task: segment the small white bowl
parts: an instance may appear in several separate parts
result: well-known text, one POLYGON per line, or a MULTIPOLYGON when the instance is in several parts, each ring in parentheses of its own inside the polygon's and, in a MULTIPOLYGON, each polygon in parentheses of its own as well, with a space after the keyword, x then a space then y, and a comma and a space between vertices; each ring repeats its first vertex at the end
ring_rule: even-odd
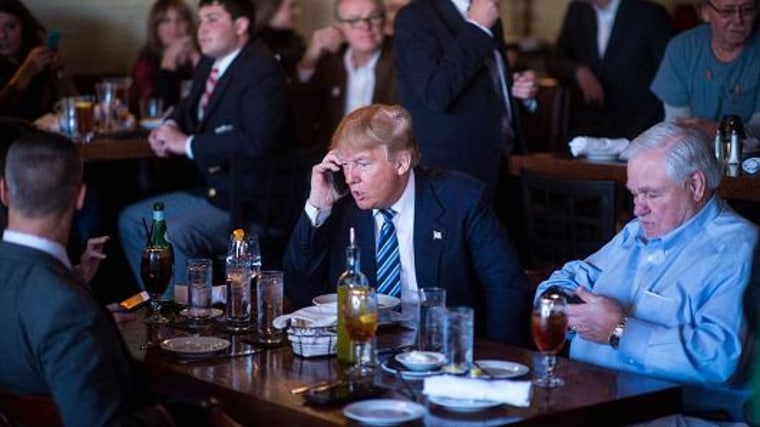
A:
POLYGON ((429 371, 434 370, 443 365, 445 358, 443 354, 437 352, 421 351, 411 351, 395 355, 395 359, 405 367, 410 370, 415 371, 429 371))

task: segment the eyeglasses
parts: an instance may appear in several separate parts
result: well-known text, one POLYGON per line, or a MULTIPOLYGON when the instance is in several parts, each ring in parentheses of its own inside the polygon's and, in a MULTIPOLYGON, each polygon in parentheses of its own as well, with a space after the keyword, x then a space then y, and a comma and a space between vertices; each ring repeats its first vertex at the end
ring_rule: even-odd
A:
POLYGON ((337 20, 339 23, 343 23, 347 24, 352 28, 359 28, 362 23, 366 23, 369 27, 374 26, 381 24, 385 18, 384 12, 376 12, 366 17, 360 17, 343 19, 338 17, 337 20))
POLYGON ((708 0, 706 3, 723 19, 729 19, 733 17, 740 17, 754 16, 757 11, 757 7, 753 4, 745 5, 737 7, 729 7, 720 9, 714 5, 711 1, 708 0))

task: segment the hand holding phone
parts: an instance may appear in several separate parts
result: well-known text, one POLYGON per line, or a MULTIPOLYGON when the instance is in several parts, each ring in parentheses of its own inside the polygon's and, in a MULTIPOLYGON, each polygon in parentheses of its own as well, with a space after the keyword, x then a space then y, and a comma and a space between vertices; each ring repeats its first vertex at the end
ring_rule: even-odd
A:
POLYGON ((349 188, 346 182, 345 175, 342 168, 338 171, 327 170, 327 178, 333 188, 335 192, 339 198, 344 196, 348 194, 349 188))

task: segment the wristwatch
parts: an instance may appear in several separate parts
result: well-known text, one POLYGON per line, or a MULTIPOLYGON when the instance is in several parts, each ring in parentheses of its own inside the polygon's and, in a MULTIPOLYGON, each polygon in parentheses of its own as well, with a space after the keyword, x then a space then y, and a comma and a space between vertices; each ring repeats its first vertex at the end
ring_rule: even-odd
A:
POLYGON ((627 317, 620 322, 616 325, 612 333, 609 338, 609 344, 612 348, 617 350, 626 325, 627 317))

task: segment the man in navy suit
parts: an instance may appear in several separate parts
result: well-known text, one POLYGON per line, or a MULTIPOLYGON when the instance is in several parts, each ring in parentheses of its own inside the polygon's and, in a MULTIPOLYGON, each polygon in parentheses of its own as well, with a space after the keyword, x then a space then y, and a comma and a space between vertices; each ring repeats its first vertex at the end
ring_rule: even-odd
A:
MULTIPOLYGON (((150 217, 153 201, 165 201, 165 215, 168 225, 168 236, 174 245, 176 281, 184 281, 186 260, 191 257, 212 257, 226 253, 231 219, 231 198, 240 194, 233 189, 233 185, 245 189, 246 202, 256 207, 258 193, 264 191, 262 171, 250 166, 284 148, 286 137, 284 129, 288 112, 285 77, 277 60, 262 44, 250 42, 253 19, 253 4, 248 0, 200 0, 198 42, 204 56, 197 66, 190 95, 183 99, 165 123, 149 135, 150 145, 158 156, 181 155, 194 160, 205 178, 206 186, 195 191, 184 191, 161 195, 130 206, 120 215, 119 229, 125 254, 135 276, 139 279, 139 262, 141 250, 146 240, 141 218, 150 217)), ((166 294, 174 295, 171 286, 166 294)), ((254 224, 257 218, 249 218, 254 224)))
POLYGON ((485 181, 491 191, 496 191, 500 170, 509 154, 525 150, 520 137, 518 114, 519 103, 514 98, 524 100, 529 109, 535 108, 536 76, 533 72, 511 74, 505 53, 499 3, 493 0, 418 0, 410 3, 400 10, 395 21, 395 48, 400 103, 411 113, 414 123, 414 135, 420 145, 423 165, 454 169, 468 173, 485 181))
POLYGON ((423 287, 438 286, 446 289, 448 306, 462 305, 475 307, 475 334, 513 345, 526 345, 529 328, 530 297, 527 282, 509 238, 493 212, 484 184, 464 174, 418 167, 420 155, 412 133, 411 117, 403 107, 374 104, 354 111, 342 121, 333 137, 331 149, 321 162, 313 167, 310 194, 303 214, 293 232, 285 254, 286 294, 295 306, 307 305, 314 296, 334 291, 339 274, 345 269, 345 249, 349 242, 349 228, 355 228, 362 270, 373 285, 377 283, 376 240, 384 219, 380 209, 392 208, 396 213, 392 220, 398 240, 402 294, 423 287), (343 169, 351 197, 339 197, 329 180, 329 174, 343 169))
POLYGON ((575 0, 569 6, 554 50, 547 60, 547 71, 573 88, 569 132, 571 136, 584 135, 632 139, 662 119, 664 111, 659 100, 649 89, 672 33, 672 25, 667 10, 661 5, 645 0, 601 0, 585 1, 575 0))

